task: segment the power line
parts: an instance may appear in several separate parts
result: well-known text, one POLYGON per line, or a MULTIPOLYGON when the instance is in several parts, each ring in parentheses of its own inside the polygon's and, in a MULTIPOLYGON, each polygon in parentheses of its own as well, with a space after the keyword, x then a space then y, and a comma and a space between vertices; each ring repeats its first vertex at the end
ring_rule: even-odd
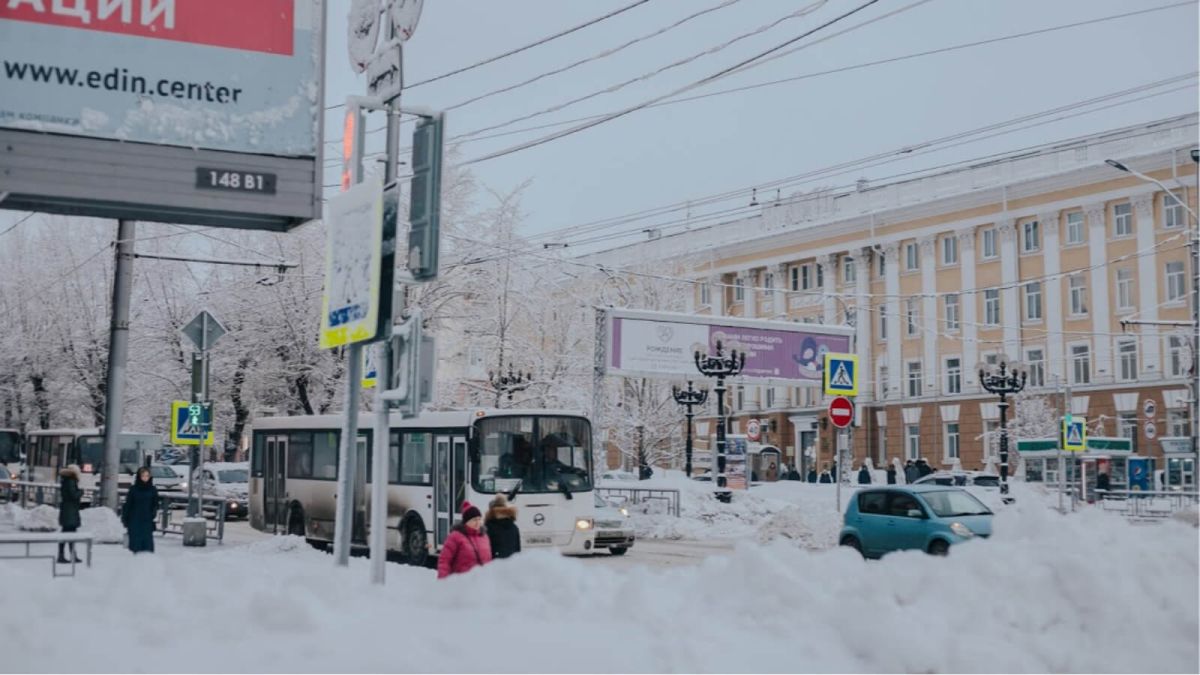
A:
POLYGON ((413 83, 404 87, 405 90, 414 88, 472 70, 544 44, 621 14, 644 4, 650 0, 637 0, 630 4, 603 15, 545 37, 528 44, 451 71, 413 83))

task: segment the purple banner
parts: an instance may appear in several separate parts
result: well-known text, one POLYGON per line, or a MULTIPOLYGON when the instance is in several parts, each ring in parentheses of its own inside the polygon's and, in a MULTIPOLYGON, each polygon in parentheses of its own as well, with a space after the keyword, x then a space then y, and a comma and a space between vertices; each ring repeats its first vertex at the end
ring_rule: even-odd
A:
POLYGON ((793 379, 821 381, 825 352, 846 353, 850 351, 850 336, 834 336, 809 333, 728 326, 711 326, 709 340, 710 352, 715 354, 716 342, 721 341, 723 351, 727 354, 733 349, 746 354, 745 366, 742 372, 742 377, 774 379, 793 379))

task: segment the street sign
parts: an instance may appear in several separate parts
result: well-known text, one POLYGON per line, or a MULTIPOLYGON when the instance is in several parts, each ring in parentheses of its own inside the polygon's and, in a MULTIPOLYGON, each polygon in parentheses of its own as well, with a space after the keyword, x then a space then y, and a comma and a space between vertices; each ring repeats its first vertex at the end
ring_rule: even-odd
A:
POLYGON ((850 426, 853 420, 854 414, 854 406, 850 399, 843 396, 837 396, 830 401, 828 408, 829 417, 834 425, 838 428, 846 428, 850 426))
POLYGON ((375 361, 375 352, 370 349, 363 349, 363 365, 362 370, 364 374, 361 380, 361 384, 362 388, 367 389, 373 388, 377 383, 377 367, 375 361))
POLYGON ((1157 408, 1155 400, 1148 397, 1144 402, 1143 408, 1144 416, 1148 418, 1152 418, 1156 415, 1157 408))
POLYGON ((852 354, 826 353, 825 356, 823 372, 824 376, 824 391, 826 395, 857 396, 858 392, 858 357, 852 354))
POLYGON ((213 444, 213 431, 211 421, 211 404, 193 404, 186 401, 172 401, 171 418, 170 442, 174 445, 190 445, 213 444))
POLYGON ((750 419, 747 423, 747 436, 749 440, 757 442, 761 437, 759 420, 755 419, 750 419))
POLYGON ((330 348, 356 343, 373 341, 378 336, 383 255, 384 223, 384 204, 383 187, 379 178, 373 177, 328 200, 325 222, 328 230, 325 279, 319 340, 320 348, 330 348))
POLYGON ((1086 448, 1087 435, 1085 418, 1073 416, 1064 416, 1062 422, 1062 444, 1063 450, 1071 452, 1083 452, 1086 448))
POLYGON ((212 315, 206 310, 202 310, 186 325, 180 331, 191 340, 201 352, 210 350, 213 346, 227 331, 223 325, 212 315))
POLYGON ((1157 435, 1157 431, 1155 423, 1153 421, 1149 421, 1145 423, 1144 429, 1145 437, 1150 440, 1155 439, 1157 435))

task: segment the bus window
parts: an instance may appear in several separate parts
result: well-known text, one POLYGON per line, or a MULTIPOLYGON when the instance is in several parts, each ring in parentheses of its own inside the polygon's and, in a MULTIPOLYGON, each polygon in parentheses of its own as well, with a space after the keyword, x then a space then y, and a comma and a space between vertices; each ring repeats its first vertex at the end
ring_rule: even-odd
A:
POLYGON ((590 427, 584 419, 561 417, 512 416, 483 418, 477 422, 478 451, 473 459, 471 476, 476 490, 485 493, 509 490, 520 480, 522 492, 539 493, 591 490, 590 427))
POLYGON ((337 470, 339 449, 338 445, 340 433, 336 432, 315 432, 313 436, 313 478, 319 479, 334 480, 337 476, 337 470))
POLYGON ((16 463, 20 461, 20 437, 18 433, 14 431, 2 431, 0 434, 0 464, 16 463))
POLYGON ((400 483, 405 484, 431 485, 432 448, 430 434, 417 432, 403 433, 403 442, 401 446, 400 477, 400 483))
POLYGON ((72 460, 79 465, 82 472, 86 474, 100 473, 103 465, 103 457, 104 453, 103 438, 90 436, 80 438, 76 445, 79 456, 72 460))
POLYGON ((287 464, 287 478, 309 479, 313 477, 313 461, 314 451, 313 434, 309 432, 290 432, 289 437, 287 464))

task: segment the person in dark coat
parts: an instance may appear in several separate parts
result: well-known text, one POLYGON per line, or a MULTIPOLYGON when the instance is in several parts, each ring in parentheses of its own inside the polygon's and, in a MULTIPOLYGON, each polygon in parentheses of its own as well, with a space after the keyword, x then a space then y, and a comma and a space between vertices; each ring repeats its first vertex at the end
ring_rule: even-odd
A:
POLYGON ((831 468, 827 465, 826 469, 821 473, 818 482, 824 484, 830 484, 834 482, 833 477, 831 473, 831 468))
POLYGON ((934 472, 933 468, 930 466, 924 458, 917 459, 916 466, 919 473, 919 477, 924 477, 934 472))
POLYGON ((887 484, 891 485, 896 483, 896 469, 894 465, 889 464, 886 471, 887 480, 887 484))
POLYGON ((810 469, 807 475, 807 483, 818 483, 818 474, 814 467, 810 469))
POLYGON ((515 507, 509 505, 504 495, 497 495, 490 503, 485 519, 485 528, 494 558, 506 558, 521 551, 521 539, 519 529, 515 522, 517 511, 515 507))
POLYGON ((798 471, 794 466, 789 471, 787 475, 787 480, 792 481, 800 481, 801 479, 800 473, 798 471))
POLYGON ((122 521, 128 531, 128 548, 133 552, 154 551, 153 533, 155 528, 155 520, 159 506, 159 497, 148 468, 142 466, 138 471, 136 479, 128 492, 122 511, 122 521))
POLYGON ((911 484, 915 482, 921 475, 917 467, 912 460, 907 460, 904 471, 906 483, 911 484))
MULTIPOLYGON (((80 515, 82 492, 78 485, 80 471, 77 465, 71 464, 60 471, 60 492, 59 523, 62 532, 67 533, 76 532, 82 524, 80 515)), ((65 554, 66 547, 69 547, 72 559, 77 563, 81 561, 76 554, 74 542, 58 544, 58 563, 68 563, 73 561, 67 558, 65 554)))
POLYGON ((870 471, 864 463, 860 469, 858 473, 858 484, 872 484, 872 477, 870 471))
POLYGON ((1110 478, 1107 472, 1102 472, 1097 475, 1096 486, 1096 491, 1109 491, 1111 488, 1110 478))

